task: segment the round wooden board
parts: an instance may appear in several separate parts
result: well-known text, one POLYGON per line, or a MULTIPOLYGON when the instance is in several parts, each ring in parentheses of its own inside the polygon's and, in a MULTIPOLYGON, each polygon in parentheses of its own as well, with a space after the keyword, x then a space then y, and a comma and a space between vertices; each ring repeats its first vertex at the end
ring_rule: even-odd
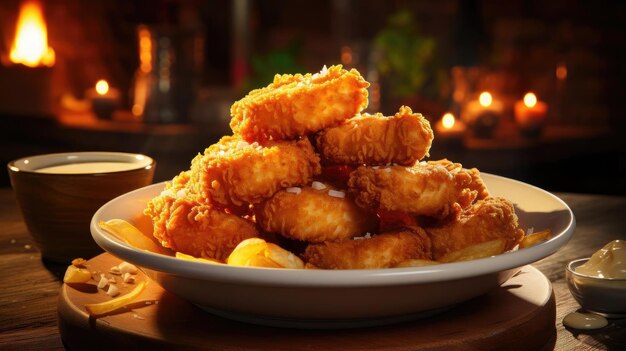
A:
MULTIPOLYGON (((395 350, 447 350, 451 349, 474 350, 540 350, 555 341, 555 301, 550 283, 543 274, 533 267, 527 265, 514 277, 497 289, 485 295, 462 304, 434 317, 389 326, 338 330, 306 330, 274 328, 241 323, 214 316, 163 290, 157 283, 150 281, 135 304, 119 313, 98 318, 89 318, 84 308, 85 304, 110 300, 104 291, 96 288, 95 283, 80 287, 63 285, 59 294, 58 311, 60 332, 66 347, 74 351, 85 350, 146 349, 151 346, 160 349, 220 350, 395 350)), ((107 272, 121 261, 107 252, 88 261, 87 268, 98 276, 107 272)), ((135 286, 118 284, 123 295, 135 286)), ((140 272, 136 277, 139 281, 149 279, 140 272)))

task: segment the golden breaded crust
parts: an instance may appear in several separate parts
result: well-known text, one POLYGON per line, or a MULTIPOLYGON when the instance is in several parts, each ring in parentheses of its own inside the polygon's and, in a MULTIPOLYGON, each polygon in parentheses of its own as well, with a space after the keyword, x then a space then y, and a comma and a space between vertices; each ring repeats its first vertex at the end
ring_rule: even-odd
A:
MULTIPOLYGON (((475 200, 481 200, 490 197, 490 194, 484 182, 481 177, 479 170, 475 168, 467 169, 462 167, 461 163, 455 163, 447 159, 440 159, 442 160, 428 161, 428 164, 443 166, 455 176, 455 180, 457 183, 457 188, 465 188, 466 191, 475 193, 475 195, 471 202, 475 200)), ((468 207, 471 203, 467 204, 461 204, 464 209, 468 207)))
POLYGON ((317 135, 316 140, 317 148, 321 154, 324 161, 329 164, 368 165, 374 166, 394 163, 407 166, 413 165, 417 161, 428 155, 433 139, 433 132, 428 121, 420 113, 413 113, 409 107, 403 105, 393 117, 386 117, 379 113, 374 115, 365 114, 354 117, 337 127, 326 128, 317 135))
POLYGON ((316 74, 276 75, 273 83, 264 88, 253 90, 244 98, 234 103, 231 109, 231 118, 230 126, 234 133, 249 141, 260 141, 272 138, 276 140, 295 139, 306 134, 313 133, 330 126, 336 125, 346 119, 352 117, 367 107, 368 102, 367 83, 356 70, 345 71, 341 66, 333 66, 316 74))
POLYGON ((473 181, 469 184, 468 188, 473 191, 477 192, 476 200, 482 200, 490 197, 491 196, 486 185, 480 176, 480 171, 476 168, 467 169, 473 181))
POLYGON ((431 238, 434 260, 448 253, 456 251, 472 245, 500 238, 506 239, 506 245, 505 250, 510 250, 523 239, 524 231, 519 227, 518 220, 513 204, 507 199, 491 197, 477 202, 457 220, 435 227, 426 229, 431 238))
POLYGON ((304 258, 307 263, 316 267, 326 269, 372 269, 394 267, 401 262, 410 259, 431 259, 431 245, 429 237, 423 229, 412 227, 404 230, 385 233, 368 238, 364 238, 357 240, 348 240, 340 242, 327 242, 309 245, 305 251, 304 258))
POLYGON ((184 190, 178 189, 173 197, 167 190, 150 201, 144 213, 152 218, 154 230, 153 234, 164 247, 194 256, 221 260, 225 260, 237 244, 245 239, 259 236, 254 223, 234 215, 226 213, 209 205, 201 204, 193 200, 191 196, 185 196, 184 190))
POLYGON ((311 144, 306 138, 298 141, 267 141, 261 145, 255 142, 250 144, 236 137, 228 136, 208 148, 203 155, 199 155, 192 161, 191 174, 194 191, 207 201, 214 202, 227 207, 238 207, 261 202, 282 188, 307 184, 313 177, 321 172, 319 158, 315 153, 311 144))
POLYGON ((456 211, 455 206, 459 195, 454 177, 448 170, 441 166, 419 163, 411 167, 392 166, 388 167, 360 167, 351 173, 348 183, 349 191, 354 197, 356 202, 360 207, 368 209, 405 212, 412 215, 419 215, 440 218, 444 218, 456 211))
POLYGON ((338 191, 326 184, 326 189, 316 190, 309 186, 302 187, 298 194, 282 190, 278 192, 270 199, 255 207, 256 220, 263 230, 270 232, 276 232, 288 238, 311 242, 334 241, 349 239, 376 230, 376 216, 361 209, 348 196, 341 198, 330 196, 329 191, 338 191))

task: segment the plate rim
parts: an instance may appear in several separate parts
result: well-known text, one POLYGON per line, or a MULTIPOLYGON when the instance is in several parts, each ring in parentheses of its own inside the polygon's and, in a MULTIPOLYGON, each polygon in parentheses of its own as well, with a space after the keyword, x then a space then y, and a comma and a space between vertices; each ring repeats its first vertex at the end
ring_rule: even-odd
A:
POLYGON ((451 280, 464 279, 488 274, 492 274, 527 265, 549 256, 567 243, 573 234, 576 224, 575 214, 564 201, 555 195, 541 188, 513 179, 488 173, 480 173, 487 184, 490 177, 534 189, 555 200, 567 211, 569 221, 565 229, 547 241, 525 249, 523 254, 518 251, 504 253, 499 255, 465 262, 444 263, 432 266, 397 268, 346 270, 314 270, 280 269, 215 265, 191 261, 184 261, 174 257, 133 248, 101 230, 97 224, 101 219, 103 212, 122 198, 152 188, 156 189, 163 186, 166 182, 157 183, 127 193, 112 199, 95 212, 90 223, 91 235, 98 245, 118 258, 154 271, 202 280, 219 280, 220 282, 272 286, 341 288, 352 287, 408 285, 433 283, 451 280))

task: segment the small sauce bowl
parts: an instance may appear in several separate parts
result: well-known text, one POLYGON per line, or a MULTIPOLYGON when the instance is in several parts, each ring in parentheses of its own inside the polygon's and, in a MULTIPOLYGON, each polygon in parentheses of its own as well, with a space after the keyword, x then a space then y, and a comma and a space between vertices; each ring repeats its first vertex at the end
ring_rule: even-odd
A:
POLYGON ((626 279, 602 278, 590 276, 576 272, 576 268, 587 262, 590 258, 584 258, 569 262, 566 267, 566 278, 569 290, 573 296, 581 306, 585 310, 610 318, 621 318, 626 317, 626 279))
POLYGON ((48 261, 70 264, 73 259, 80 257, 89 258, 103 252, 89 234, 90 221, 94 213, 103 205, 115 197, 148 185, 152 183, 156 162, 148 156, 130 153, 106 152, 71 152, 24 157, 11 162, 7 165, 10 178, 17 202, 22 210, 24 221, 43 258, 48 261), (62 171, 58 167, 79 167, 69 171, 62 171))

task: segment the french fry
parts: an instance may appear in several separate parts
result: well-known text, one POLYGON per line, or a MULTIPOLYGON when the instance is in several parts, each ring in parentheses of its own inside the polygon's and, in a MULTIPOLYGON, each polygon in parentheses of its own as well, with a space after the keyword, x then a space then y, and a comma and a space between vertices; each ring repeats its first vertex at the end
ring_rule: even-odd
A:
POLYGON ((550 229, 547 229, 527 235, 523 238, 519 245, 520 248, 526 248, 532 246, 533 246, 550 238, 551 234, 551 230, 550 229))
POLYGON ((99 222, 99 226, 120 239, 137 248, 157 253, 165 253, 164 249, 155 243, 152 239, 125 220, 117 219, 112 219, 106 222, 103 221, 99 222))
POLYGON ((80 268, 73 265, 69 265, 66 271, 63 279, 64 283, 85 283, 89 281, 92 277, 91 272, 84 268, 80 268))
POLYGON ((140 294, 143 290, 146 284, 145 281, 141 281, 132 291, 124 295, 108 301, 100 303, 90 304, 86 304, 85 307, 90 316, 98 316, 107 314, 128 305, 134 301, 140 294))
POLYGON ((494 239, 496 240, 487 241, 458 250, 447 254, 439 258, 438 261, 443 263, 465 261, 483 258, 500 254, 504 251, 506 243, 505 239, 494 239))
POLYGON ((176 252, 175 255, 176 258, 192 261, 194 261, 212 264, 222 264, 224 263, 218 260, 206 258, 199 258, 179 252, 176 252))
POLYGON ((300 269, 304 268, 304 262, 292 253, 272 243, 267 243, 265 240, 257 238, 251 238, 243 241, 236 247, 227 259, 227 264, 231 265, 273 268, 283 268, 300 269))
POLYGON ((417 267, 433 265, 440 264, 440 262, 430 260, 418 259, 410 259, 401 262, 395 266, 396 268, 411 267, 417 267))

